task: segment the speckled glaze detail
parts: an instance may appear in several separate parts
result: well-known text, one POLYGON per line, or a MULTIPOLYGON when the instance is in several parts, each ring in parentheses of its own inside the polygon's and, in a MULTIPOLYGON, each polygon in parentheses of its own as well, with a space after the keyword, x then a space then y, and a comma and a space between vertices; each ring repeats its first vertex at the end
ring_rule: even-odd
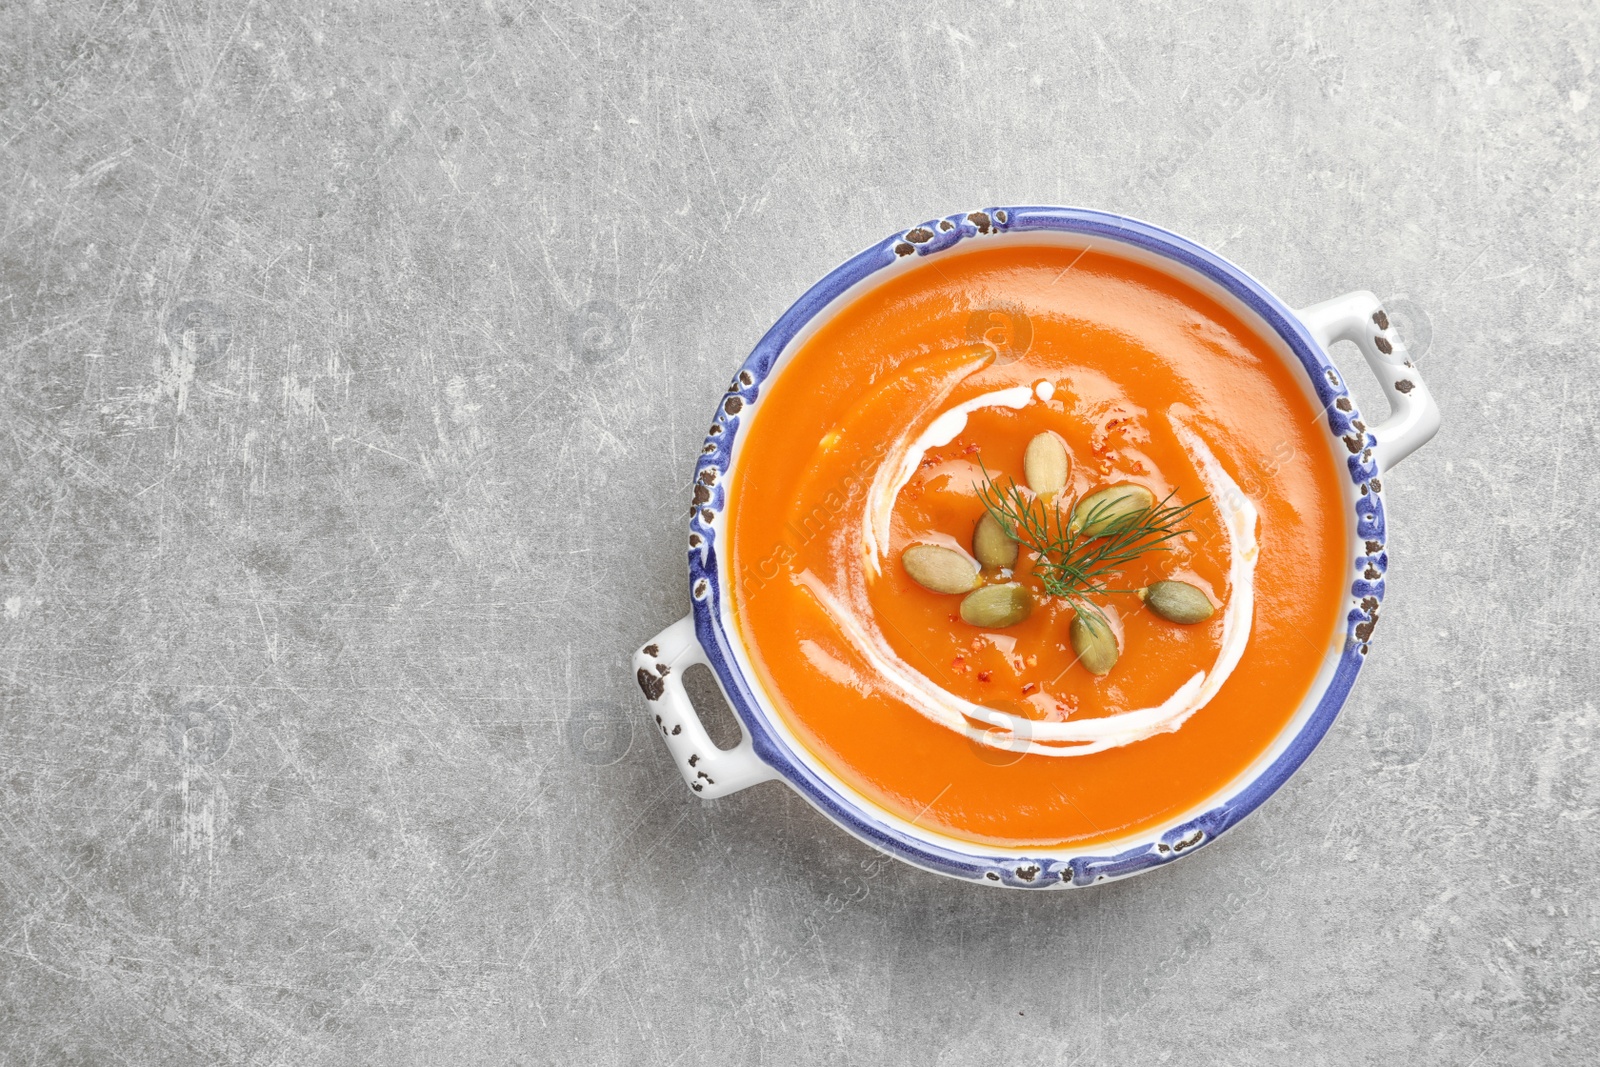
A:
POLYGON ((1365 657, 1379 618, 1388 561, 1385 540, 1381 471, 1388 469, 1433 436, 1439 426, 1439 413, 1381 304, 1373 294, 1364 291, 1349 294, 1296 312, 1322 350, 1340 339, 1355 342, 1384 389, 1393 413, 1383 425, 1370 430, 1347 395, 1337 396, 1328 407, 1329 426, 1350 454, 1347 461, 1356 496, 1355 542, 1363 550, 1355 556, 1346 645, 1346 653, 1365 657))
MULTIPOLYGON (((1161 867, 1208 844, 1262 803, 1303 763, 1331 725, 1356 679, 1379 616, 1388 561, 1381 472, 1433 436, 1439 414, 1375 297, 1359 292, 1294 313, 1242 270, 1192 242, 1140 221, 1094 211, 1053 207, 996 207, 938 218, 889 237, 842 264, 806 292, 759 341, 724 394, 696 466, 690 510, 688 565, 693 614, 656 638, 661 642, 692 621, 694 637, 744 728, 742 778, 780 777, 842 828, 891 855, 930 871, 987 884, 1032 889, 1084 886, 1161 867), (787 347, 838 297, 906 257, 936 255, 963 242, 1040 231, 1070 234, 1108 245, 1131 246, 1188 268, 1224 289, 1278 335, 1305 371, 1346 465, 1353 492, 1352 543, 1363 550, 1353 558, 1344 647, 1311 712, 1270 765, 1210 808, 1112 855, 1046 849, 1043 855, 1012 854, 912 831, 818 773, 786 742, 731 651, 737 638, 724 624, 725 593, 719 544, 728 480, 742 425, 787 347), (1395 413, 1377 430, 1368 427, 1324 349, 1336 339, 1355 339, 1380 379, 1395 413)), ((650 675, 653 657, 641 649, 634 662, 651 705, 675 700, 678 682, 673 675, 650 675), (665 696, 649 696, 659 683, 665 696)), ((711 796, 700 772, 701 752, 686 753, 680 769, 695 792, 711 796)), ((676 722, 658 722, 672 748, 676 722)))

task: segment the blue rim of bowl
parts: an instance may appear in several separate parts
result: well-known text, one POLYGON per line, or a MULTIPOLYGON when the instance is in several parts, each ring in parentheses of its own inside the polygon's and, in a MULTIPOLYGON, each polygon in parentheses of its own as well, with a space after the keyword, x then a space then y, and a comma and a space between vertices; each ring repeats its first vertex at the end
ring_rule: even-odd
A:
POLYGON ((721 400, 696 466, 689 538, 689 582, 697 635, 758 756, 834 822, 864 841, 923 869, 967 880, 1025 888, 1082 886, 1163 866, 1208 844, 1260 805, 1301 766, 1333 723, 1359 673, 1382 602, 1387 559, 1382 488, 1374 454, 1375 443, 1337 371, 1297 317, 1271 292, 1235 265, 1189 240, 1146 222, 1093 210, 1045 206, 993 207, 936 219, 891 236, 841 264, 801 295, 757 343, 721 400), (931 257, 964 241, 1043 230, 1125 243, 1188 267, 1221 287, 1258 316, 1296 355, 1323 407, 1329 430, 1349 453, 1347 468, 1355 493, 1353 525, 1355 554, 1343 649, 1312 713, 1272 764, 1215 806, 1116 854, 1061 855, 1071 849, 1054 848, 1041 855, 946 839, 936 842, 909 833, 819 775, 769 727, 755 692, 731 653, 732 636, 724 626, 716 521, 727 501, 727 479, 742 422, 786 348, 833 301, 874 274, 909 256, 931 257))

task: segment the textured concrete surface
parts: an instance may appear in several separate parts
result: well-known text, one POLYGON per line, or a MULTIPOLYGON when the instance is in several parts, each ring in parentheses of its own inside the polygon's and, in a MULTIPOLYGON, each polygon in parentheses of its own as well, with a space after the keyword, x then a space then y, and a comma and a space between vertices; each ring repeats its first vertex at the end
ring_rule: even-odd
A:
POLYGON ((0 1063, 709 1063, 1590 1063, 1600 1035, 1596 730, 1596 358, 1600 15, 1592 4, 1474 2, 1245 5, 677 4, 44 2, 0 4, 0 688, 0 1063), (823 270, 888 231, 963 207, 1022 202, 1080 203, 1142 216, 1212 244, 1299 304, 1366 287, 1387 298, 1447 415, 1438 439, 1387 479, 1394 532, 1391 592, 1359 691, 1305 772, 1244 827, 1174 869, 1092 891, 1041 896, 968 888, 877 858, 774 783, 708 805, 689 796, 644 722, 626 653, 686 608, 681 540, 686 477, 719 391, 762 329, 823 270))

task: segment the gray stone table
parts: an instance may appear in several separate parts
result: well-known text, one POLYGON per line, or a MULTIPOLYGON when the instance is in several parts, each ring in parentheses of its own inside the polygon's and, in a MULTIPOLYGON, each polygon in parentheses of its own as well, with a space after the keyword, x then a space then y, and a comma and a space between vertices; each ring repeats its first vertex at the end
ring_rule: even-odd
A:
POLYGON ((371 3, 11 0, 0 7, 0 1056, 5 1064, 1160 1064, 1589 1064, 1600 1032, 1600 783, 1597 779, 1596 328, 1600 270, 1600 9, 1585 3, 929 4, 371 3), (1065 895, 988 892, 878 859, 775 784, 709 804, 690 797, 644 720, 627 653, 686 607, 682 538, 687 476, 717 396, 757 336, 815 277, 858 248, 927 217, 985 204, 1084 204, 1148 218, 1216 247, 1298 304, 1365 287, 1388 299, 1446 413, 1440 437, 1388 478, 1395 542, 1391 595, 1357 694, 1301 776, 1228 838, 1158 875, 1065 895))

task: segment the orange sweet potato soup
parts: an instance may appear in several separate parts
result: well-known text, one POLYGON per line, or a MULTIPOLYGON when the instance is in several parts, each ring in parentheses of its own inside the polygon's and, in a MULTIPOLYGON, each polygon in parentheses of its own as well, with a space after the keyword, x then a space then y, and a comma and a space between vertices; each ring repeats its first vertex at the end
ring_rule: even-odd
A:
POLYGON ((771 382, 745 432, 728 512, 734 618, 761 685, 791 730, 819 762, 876 805, 919 826, 965 840, 1012 846, 1081 846, 1155 828, 1214 796, 1269 746, 1308 691, 1337 634, 1348 553, 1341 490, 1318 410, 1267 343, 1228 309, 1173 276, 1102 251, 1023 244, 934 259, 880 284, 826 322, 771 382), (1178 519, 1138 542, 1086 587, 1064 562, 1105 561, 1108 544, 1164 514, 1178 519), (1156 503, 1097 538, 1089 512, 1109 491, 1156 503), (1023 517, 1073 541, 1067 558, 1027 535, 1023 517), (973 535, 986 514, 1005 534, 982 548, 973 535))

